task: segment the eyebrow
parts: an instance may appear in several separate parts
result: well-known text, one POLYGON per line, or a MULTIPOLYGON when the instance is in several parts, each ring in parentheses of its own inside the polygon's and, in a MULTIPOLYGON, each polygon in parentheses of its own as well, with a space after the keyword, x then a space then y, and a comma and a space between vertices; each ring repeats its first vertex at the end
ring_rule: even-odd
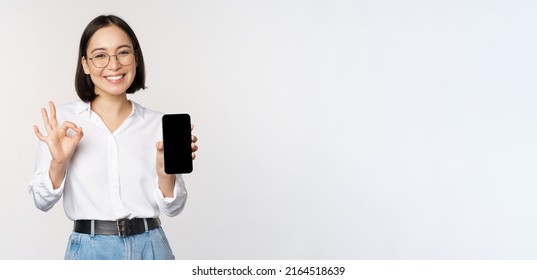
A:
MULTIPOLYGON (((116 50, 127 47, 127 48, 134 49, 129 45, 127 45, 123 44, 125 45, 121 45, 116 48, 116 50)), ((94 53, 96 51, 106 51, 106 49, 104 48, 97 48, 93 49, 90 53, 94 53)))

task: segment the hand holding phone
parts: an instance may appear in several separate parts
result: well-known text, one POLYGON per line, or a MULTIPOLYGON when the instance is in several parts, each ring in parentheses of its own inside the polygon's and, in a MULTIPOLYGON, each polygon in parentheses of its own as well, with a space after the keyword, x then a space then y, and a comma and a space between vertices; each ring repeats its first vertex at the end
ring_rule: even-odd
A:
POLYGON ((189 114, 165 114, 162 118, 164 152, 164 171, 168 174, 178 174, 191 173, 193 170, 192 147, 191 124, 191 120, 189 114))

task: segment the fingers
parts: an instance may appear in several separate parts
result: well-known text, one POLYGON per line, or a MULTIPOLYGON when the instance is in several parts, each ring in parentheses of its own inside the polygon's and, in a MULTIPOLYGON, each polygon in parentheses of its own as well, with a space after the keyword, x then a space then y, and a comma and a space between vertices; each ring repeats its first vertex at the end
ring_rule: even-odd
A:
POLYGON ((49 121, 48 115, 46 109, 42 108, 41 111, 43 120, 45 127, 45 128, 49 133, 52 129, 52 127, 49 121))
POLYGON ((44 135, 43 136, 39 130, 39 128, 35 125, 32 127, 34 128, 34 132, 39 139, 44 142, 45 142, 46 139, 44 135))
POLYGON ((164 145, 163 147, 163 143, 164 142, 160 141, 156 143, 156 147, 158 152, 159 152, 163 151, 164 145))
MULTIPOLYGON (((197 147, 196 143, 198 140, 198 138, 194 135, 193 134, 191 138, 192 144, 191 142, 192 154, 192 160, 195 160, 196 158, 196 153, 195 153, 198 149, 198 145, 197 147)), ((191 132, 194 128, 194 126, 192 123, 191 126, 191 132)))
POLYGON ((65 131, 70 128, 73 129, 73 130, 78 132, 79 129, 77 125, 73 123, 68 121, 65 121, 62 125, 61 129, 65 131))
POLYGON ((51 101, 49 101, 50 114, 50 118, 49 121, 52 127, 57 127, 58 125, 57 119, 56 116, 56 109, 54 103, 51 101))
POLYGON ((67 135, 67 130, 70 129, 74 130, 76 132, 74 136, 73 136, 77 143, 80 141, 84 134, 83 133, 82 128, 71 122, 67 121, 65 121, 60 129, 66 133, 67 135))
POLYGON ((78 143, 80 141, 84 134, 83 135, 82 127, 78 128, 76 133, 74 137, 78 143))
POLYGON ((42 116, 45 127, 45 128, 48 132, 54 128, 58 126, 58 124, 56 114, 56 109, 54 103, 51 101, 49 101, 50 115, 50 119, 49 117, 46 109, 44 108, 41 109, 42 116))
POLYGON ((194 135, 192 141, 193 141, 191 145, 192 149, 192 160, 196 159, 196 154, 194 153, 198 150, 198 146, 194 143, 198 140, 197 139, 194 135))

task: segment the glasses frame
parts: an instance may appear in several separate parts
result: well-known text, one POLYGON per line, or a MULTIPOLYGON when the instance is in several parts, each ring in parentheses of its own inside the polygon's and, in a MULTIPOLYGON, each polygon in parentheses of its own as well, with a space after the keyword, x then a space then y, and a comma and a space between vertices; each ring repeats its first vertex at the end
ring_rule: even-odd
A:
MULTIPOLYGON (((110 55, 105 52, 101 53, 98 53, 87 59, 91 60, 93 65, 98 68, 105 68, 109 65, 112 56, 115 56, 117 63, 121 65, 122 66, 130 66, 132 63, 132 62, 128 64, 122 64, 119 60, 118 55, 120 54, 110 55), (101 67, 96 65, 94 58, 96 55, 100 55, 103 54, 107 55, 108 59, 107 64, 101 67)), ((134 51, 130 50, 129 51, 134 57, 133 63, 136 60, 136 54, 134 51)))

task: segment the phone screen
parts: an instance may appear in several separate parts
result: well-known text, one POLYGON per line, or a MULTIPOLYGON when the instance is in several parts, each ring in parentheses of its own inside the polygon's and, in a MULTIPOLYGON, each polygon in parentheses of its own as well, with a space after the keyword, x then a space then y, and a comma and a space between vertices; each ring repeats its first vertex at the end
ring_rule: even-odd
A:
POLYGON ((162 118, 164 153, 164 171, 168 174, 173 174, 192 173, 193 167, 191 141, 191 120, 189 114, 165 114, 162 118))

